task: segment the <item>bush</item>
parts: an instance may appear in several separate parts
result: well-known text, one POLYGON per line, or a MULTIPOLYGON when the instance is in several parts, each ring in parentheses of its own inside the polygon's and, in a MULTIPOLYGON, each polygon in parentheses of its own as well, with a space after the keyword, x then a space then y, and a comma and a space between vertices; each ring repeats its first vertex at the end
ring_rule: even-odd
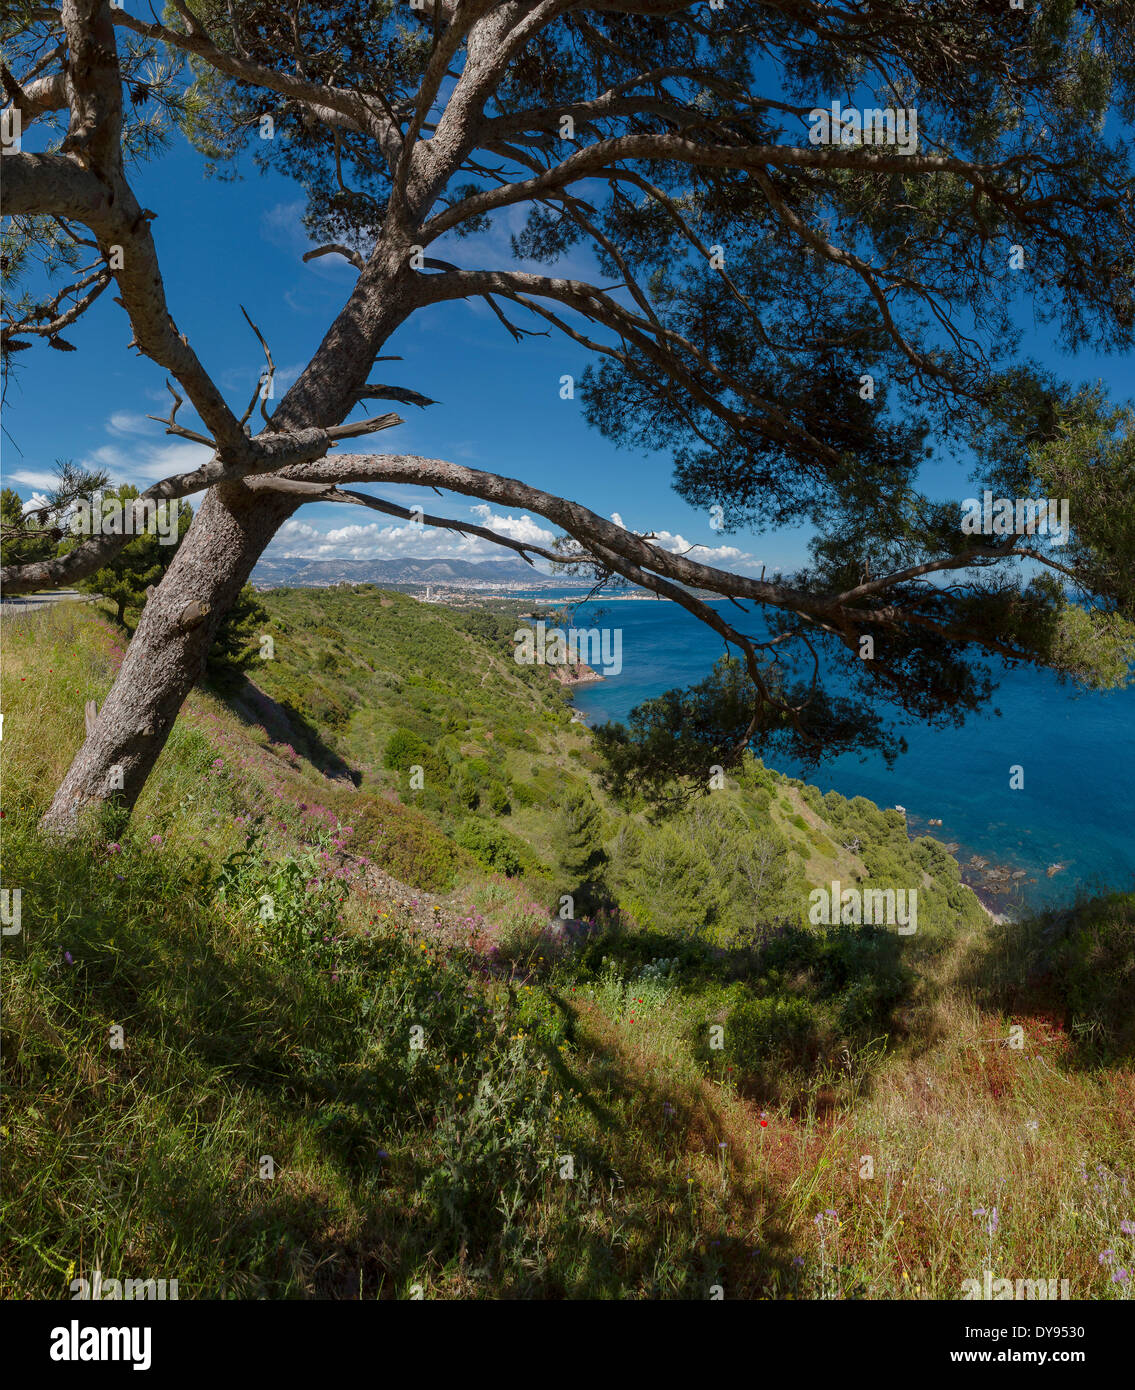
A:
POLYGON ((398 879, 427 891, 442 891, 452 886, 457 869, 468 861, 458 848, 424 815, 415 808, 404 807, 378 798, 355 795, 349 800, 332 797, 325 798, 354 829, 353 849, 369 854, 379 866, 398 879))
POLYGON ((744 1075, 762 1076, 771 1065, 803 1065, 810 1061, 818 1045, 818 1021, 811 1005, 803 998, 775 995, 742 1001, 728 1015, 725 1033, 726 1051, 735 1067, 744 1075))
POLYGON ((1056 978, 1061 981, 1071 1018, 1071 1028, 1082 1044, 1105 1060, 1118 1060, 1135 1055, 1135 1012, 1131 1009, 1135 994, 1135 894, 1108 897, 1080 915, 1079 928, 1072 931, 1056 954, 1056 978))
POLYGON ((512 798, 519 806, 524 807, 535 805, 542 799, 539 790, 529 783, 525 782, 516 782, 512 788, 512 798))
POLYGON ((384 766, 390 770, 406 771, 414 764, 424 765, 424 760, 433 752, 418 735, 405 728, 399 728, 394 731, 387 743, 384 755, 384 766))
POLYGON ((522 841, 496 825, 478 820, 472 819, 464 822, 457 832, 456 842, 486 868, 510 876, 516 876, 522 872, 528 858, 527 848, 522 841))

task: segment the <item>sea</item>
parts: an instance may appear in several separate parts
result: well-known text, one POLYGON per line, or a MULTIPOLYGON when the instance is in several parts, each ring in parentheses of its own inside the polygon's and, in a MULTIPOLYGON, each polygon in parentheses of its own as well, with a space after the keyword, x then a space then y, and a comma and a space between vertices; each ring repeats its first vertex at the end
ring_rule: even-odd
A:
MULTIPOLYGON (((820 788, 904 808, 911 836, 929 834, 946 843, 962 865, 963 876, 991 909, 1012 916, 1024 909, 1070 905, 1081 898, 1114 890, 1135 891, 1135 686, 1104 693, 1084 692, 1046 672, 1023 666, 1003 671, 989 705, 959 728, 935 729, 916 722, 901 726, 909 748, 889 768, 879 754, 838 756, 806 768, 785 757, 768 756, 767 765, 820 788), (1013 767, 1018 769, 1019 788, 1010 787, 1013 767)), ((574 690, 575 703, 589 725, 626 720, 634 707, 668 689, 687 686, 705 678, 725 649, 719 636, 672 601, 607 597, 586 604, 565 592, 559 600, 574 602, 572 625, 622 629, 622 670, 574 690)), ((545 609, 558 597, 545 591, 525 596, 545 609)))

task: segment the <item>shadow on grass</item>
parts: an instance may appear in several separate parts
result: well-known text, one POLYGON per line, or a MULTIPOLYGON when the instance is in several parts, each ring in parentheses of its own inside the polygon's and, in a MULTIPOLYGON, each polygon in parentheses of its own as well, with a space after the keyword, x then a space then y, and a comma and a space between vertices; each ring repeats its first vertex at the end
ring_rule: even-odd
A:
MULTIPOLYGON (((469 1298, 709 1297, 715 1283, 733 1297, 790 1290, 797 1271, 774 1193, 740 1173, 720 1205, 688 1190, 689 1155, 707 1146, 725 1123, 707 1093, 693 1099, 661 1076, 637 1074, 620 1052, 583 1044, 572 1063, 549 1051, 561 1091, 578 1095, 575 1183, 561 1185, 537 1123, 525 1167, 485 1164, 463 1210, 426 1195, 427 1181, 447 1156, 435 1141, 435 1101, 450 1083, 444 1072, 415 1092, 401 1067, 375 1050, 370 981, 335 988, 328 977, 257 954, 252 943, 223 925, 155 855, 136 864, 94 862, 82 847, 55 848, 16 836, 8 871, 25 884, 25 931, 4 954, 13 990, 5 1023, 12 1107, 29 1120, 17 1154, 10 1228, 61 1267, 78 1257, 112 1276, 179 1278, 182 1297, 403 1297, 415 1281, 469 1298), (656 1127, 639 1120, 667 1107, 678 1117, 656 1127), (108 1028, 124 1029, 124 1048, 108 1047, 108 1028), (514 1181, 521 1200, 510 1216, 503 1209, 514 1181), (271 1156, 275 1176, 260 1175, 264 1157, 271 1156)), ((58 1279, 32 1273, 25 1291, 58 1297, 58 1279)), ((454 1018, 467 995, 453 987, 454 1018)))
POLYGON ((981 1007, 1032 1018, 1064 1031, 1072 1042, 1067 1062, 1080 1069, 1131 1064, 1135 1054, 1135 891, 1080 900, 1075 906, 1044 911, 1019 921, 990 926, 981 946, 964 963, 956 983, 970 990, 981 1007))
POLYGON ((316 727, 291 705, 279 703, 248 678, 243 676, 217 684, 217 690, 227 702, 231 710, 246 726, 262 728, 273 742, 286 744, 294 748, 323 775, 359 787, 362 779, 361 773, 353 769, 321 737, 316 727))
POLYGON ((670 962, 669 987, 691 1007, 686 1043, 707 1074, 730 1082, 755 1106, 785 1107, 794 1118, 823 1118, 870 1091, 875 1066, 887 1048, 901 1039, 918 1048, 923 1025, 924 984, 911 958, 910 942, 883 928, 838 927, 813 931, 784 923, 767 930, 756 943, 717 947, 682 932, 614 926, 587 936, 578 947, 556 946, 558 964, 576 980, 600 987, 608 971, 625 988, 654 962, 670 962), (723 1026, 716 1046, 709 1036, 712 1024, 723 1026), (706 1013, 695 1007, 704 995, 706 1013))

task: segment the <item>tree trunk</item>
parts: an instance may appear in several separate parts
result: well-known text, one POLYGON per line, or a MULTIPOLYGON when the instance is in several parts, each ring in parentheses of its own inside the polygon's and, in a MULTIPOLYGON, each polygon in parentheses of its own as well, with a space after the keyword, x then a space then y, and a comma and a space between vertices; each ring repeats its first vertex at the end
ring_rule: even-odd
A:
MULTIPOLYGON (((251 490, 237 483, 211 487, 156 591, 145 606, 114 685, 42 822, 44 828, 66 834, 78 830, 83 811, 105 803, 132 809, 168 737, 184 699, 201 674, 215 632, 247 580, 259 556, 282 524, 302 503, 297 497, 251 490)), ((353 407, 379 347, 422 301, 423 286, 410 267, 407 236, 397 229, 378 244, 346 303, 311 361, 272 414, 272 432, 340 423, 353 407)))
POLYGON ((237 597, 266 545, 297 504, 295 498, 265 496, 234 484, 210 489, 159 586, 146 604, 115 681, 97 717, 42 822, 44 828, 67 834, 78 830, 83 811, 107 802, 131 810, 169 735, 185 697, 200 676, 216 630, 237 597))

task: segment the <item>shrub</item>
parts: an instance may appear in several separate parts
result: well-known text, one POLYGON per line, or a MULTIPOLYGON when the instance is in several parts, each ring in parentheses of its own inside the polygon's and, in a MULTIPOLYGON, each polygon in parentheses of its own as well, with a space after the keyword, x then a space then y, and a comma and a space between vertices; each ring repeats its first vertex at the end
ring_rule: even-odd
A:
POLYGON ((398 728, 393 733, 387 743, 384 755, 384 766, 390 770, 406 771, 414 764, 422 764, 431 751, 418 735, 405 728, 398 728))
POLYGON ((803 998, 775 995, 742 1001, 728 1015, 725 1033, 726 1051, 733 1065, 744 1075, 763 1076, 770 1067, 780 1065, 803 1065, 811 1059, 818 1043, 818 1021, 811 1005, 803 998))
POLYGON ((509 876, 514 876, 522 872, 528 858, 527 848, 523 842, 500 827, 480 820, 472 819, 465 821, 457 832, 456 841, 485 867, 509 876))

